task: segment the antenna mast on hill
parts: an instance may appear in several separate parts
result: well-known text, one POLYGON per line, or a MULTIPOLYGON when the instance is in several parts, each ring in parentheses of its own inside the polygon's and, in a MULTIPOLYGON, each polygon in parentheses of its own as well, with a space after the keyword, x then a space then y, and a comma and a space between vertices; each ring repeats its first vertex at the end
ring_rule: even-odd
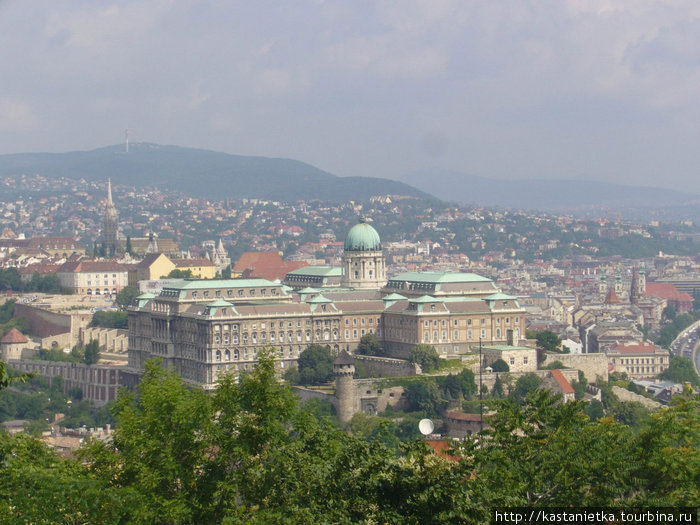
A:
POLYGON ((129 132, 128 128, 126 129, 125 130, 125 153, 128 153, 129 151, 129 132))

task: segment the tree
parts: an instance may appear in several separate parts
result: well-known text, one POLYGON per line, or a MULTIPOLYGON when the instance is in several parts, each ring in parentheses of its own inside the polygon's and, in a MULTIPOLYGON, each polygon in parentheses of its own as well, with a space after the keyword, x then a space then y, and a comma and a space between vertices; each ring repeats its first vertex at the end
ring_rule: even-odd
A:
POLYGON ((127 235, 126 239, 126 243, 125 250, 129 255, 133 255, 132 241, 130 235, 127 235))
POLYGON ((501 398, 505 397, 504 389, 503 386, 503 382, 500 377, 497 375, 491 392, 491 396, 495 398, 501 398))
POLYGON ((543 369, 552 370, 558 369, 562 369, 566 368, 561 361, 557 360, 556 360, 552 362, 543 367, 543 369))
POLYGON ((596 399, 592 399, 586 408, 585 412, 588 416, 592 422, 604 417, 604 411, 602 403, 596 399))
POLYGON ((497 359, 499 360, 494 361, 490 366, 494 373, 495 372, 509 372, 510 368, 508 364, 502 359, 497 359))
POLYGON ((99 342, 96 340, 92 340, 86 345, 85 350, 83 355, 84 363, 88 365, 96 364, 99 360, 100 356, 99 346, 99 342))
POLYGON ((81 458, 91 464, 91 469, 98 478, 108 481, 112 486, 132 489, 143 497, 144 504, 137 509, 140 522, 165 523, 185 522, 210 523, 211 506, 218 500, 214 497, 215 487, 206 481, 212 459, 210 435, 210 427, 214 418, 212 399, 203 390, 187 388, 175 372, 161 367, 159 361, 148 361, 137 395, 123 392, 113 408, 118 422, 111 443, 91 442, 81 458))
POLYGON ((374 356, 382 354, 383 349, 381 344, 374 333, 368 333, 361 337, 358 347, 357 352, 358 354, 370 356, 374 356))
POLYGON ((667 305, 664 309, 662 313, 663 317, 668 320, 671 321, 675 320, 675 319, 677 315, 676 309, 671 305, 667 305))
POLYGON ((415 381, 408 384, 405 390, 409 405, 410 411, 420 411, 425 413, 429 416, 436 416, 442 412, 446 406, 446 402, 441 396, 436 382, 431 378, 415 381))
POLYGON ((121 310, 125 310, 129 306, 133 305, 136 298, 140 293, 137 287, 130 286, 126 286, 119 291, 116 296, 115 301, 121 310))
MULTIPOLYGON (((318 385, 332 381, 334 377, 333 368, 333 358, 329 347, 313 344, 305 349, 299 356, 297 363, 298 371, 298 384, 313 385, 318 385)), ((290 376, 285 376, 286 379, 294 380, 294 374, 290 372, 290 376)))
POLYGON ((184 279, 193 277, 191 269, 183 270, 177 269, 173 269, 165 276, 162 278, 175 279, 184 279))
POLYGON ((418 364, 424 373, 429 373, 439 369, 441 365, 441 361, 437 352, 434 346, 426 344, 419 344, 412 349, 409 360, 412 363, 418 364))
POLYGON ((89 326, 95 326, 107 328, 113 328, 124 329, 128 328, 128 315, 126 312, 102 310, 95 312, 89 326))
POLYGON ((532 392, 538 389, 542 382, 541 378, 536 374, 532 372, 529 372, 518 378, 513 389, 510 393, 510 397, 519 403, 523 402, 528 393, 532 392))
POLYGON ((541 347, 547 351, 554 352, 560 352, 561 338, 553 332, 548 330, 543 330, 545 331, 536 332, 536 336, 537 344, 541 347))
POLYGON ((669 368, 665 370, 658 376, 659 378, 679 383, 687 382, 696 387, 700 386, 700 378, 695 371, 692 361, 686 358, 679 356, 671 356, 669 368))

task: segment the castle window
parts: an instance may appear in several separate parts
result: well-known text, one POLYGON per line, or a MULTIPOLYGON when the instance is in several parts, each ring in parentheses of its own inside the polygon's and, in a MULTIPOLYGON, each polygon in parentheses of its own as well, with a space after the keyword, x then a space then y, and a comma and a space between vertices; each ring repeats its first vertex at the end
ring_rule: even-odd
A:
POLYGON ((209 291, 204 291, 203 294, 204 297, 207 298, 209 297, 209 291))

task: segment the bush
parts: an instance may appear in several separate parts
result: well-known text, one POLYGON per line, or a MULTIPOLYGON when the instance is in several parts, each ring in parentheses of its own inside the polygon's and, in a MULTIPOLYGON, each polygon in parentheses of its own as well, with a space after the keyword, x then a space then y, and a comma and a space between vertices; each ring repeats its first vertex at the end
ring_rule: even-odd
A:
POLYGON ((300 354, 297 364, 297 373, 291 371, 295 368, 291 368, 284 376, 291 384, 320 385, 332 381, 334 377, 333 368, 333 359, 329 346, 311 345, 300 354))
POLYGON ((490 365, 491 369, 495 372, 509 372, 510 370, 509 366, 504 360, 500 359, 498 359, 490 365))
POLYGON ((374 333, 370 333, 363 335, 358 346, 357 353, 362 355, 373 356, 379 355, 383 353, 383 348, 374 333))
POLYGON ((441 361, 436 350, 433 346, 424 344, 419 344, 411 351, 410 362, 421 366, 422 371, 426 373, 440 369, 441 361))

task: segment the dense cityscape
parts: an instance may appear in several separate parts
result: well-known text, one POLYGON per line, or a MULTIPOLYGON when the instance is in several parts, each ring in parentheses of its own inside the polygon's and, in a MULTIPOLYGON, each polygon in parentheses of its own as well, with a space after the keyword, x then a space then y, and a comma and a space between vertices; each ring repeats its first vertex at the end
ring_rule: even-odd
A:
POLYGON ((457 0, 248 2, 148 0, 32 2, 0 1, 0 437, 0 525, 408 525, 441 524, 496 525, 696 525, 700 501, 700 85, 700 4, 695 0, 656 2, 593 0, 466 2, 457 0))
MULTIPOLYGON (((137 450, 145 445, 125 429, 146 424, 147 409, 164 418, 158 399, 167 394, 188 403, 218 404, 221 396, 243 396, 246 404, 246 388, 272 389, 276 403, 289 403, 274 441, 295 428, 292 413, 307 414, 332 441, 347 433, 380 451, 384 461, 434 454, 443 474, 454 475, 468 464, 470 446, 484 436, 496 448, 511 411, 574 403, 590 426, 617 424, 616 431, 646 438, 665 419, 694 415, 697 429, 698 352, 700 328, 700 235, 693 224, 631 223, 610 215, 595 220, 519 211, 484 209, 392 195, 379 195, 366 202, 275 202, 256 200, 209 202, 161 192, 63 179, 52 195, 51 182, 39 177, 5 178, 5 186, 31 188, 2 205, 0 262, 2 353, 11 386, 0 393, 0 412, 5 430, 16 436, 32 435, 68 458, 85 458, 106 476, 115 466, 97 466, 106 450, 137 450), (429 448, 409 452, 405 445, 421 439, 429 448), (135 407, 126 391, 140 394, 135 407), (195 392, 209 392, 206 402, 195 392)), ((163 512, 171 520, 276 517, 284 509, 260 503, 259 512, 244 507, 196 510, 186 503, 182 516, 139 502, 137 511, 99 500, 100 509, 129 520, 158 521, 149 511, 163 512)), ((674 480, 671 493, 625 488, 613 499, 582 498, 581 502, 643 501, 650 496, 680 505, 691 505, 697 496, 692 463, 689 481, 674 480)), ((460 521, 481 521, 484 517, 466 518, 466 501, 443 508, 435 501, 420 509, 397 509, 392 498, 364 517, 416 519, 423 512, 456 512, 460 521)), ((236 446, 266 448, 259 434, 236 446)), ((173 435, 175 449, 193 438, 173 435)), ((343 501, 338 516, 349 515, 343 501)), ((242 498, 241 485, 229 488, 242 498)), ((484 450, 484 467, 493 464, 484 450)), ((165 497, 153 486, 152 497, 165 497)), ((110 497, 130 498, 128 491, 110 497)), ((549 503, 569 502, 556 496, 549 503)), ((55 515, 45 509, 35 516, 55 515)))

